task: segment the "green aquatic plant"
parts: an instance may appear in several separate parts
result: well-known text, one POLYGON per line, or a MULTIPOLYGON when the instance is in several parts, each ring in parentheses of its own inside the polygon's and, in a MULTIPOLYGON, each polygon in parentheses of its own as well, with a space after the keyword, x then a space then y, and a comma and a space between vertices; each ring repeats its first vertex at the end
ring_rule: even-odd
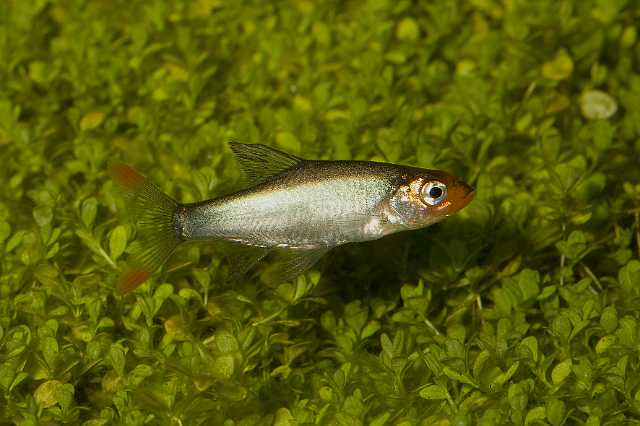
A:
POLYGON ((473 0, 316 2, 311 0, 226 2, 217 0, 132 2, 72 0, 0 1, 0 388, 0 424, 49 424, 288 425, 303 424, 362 425, 500 424, 595 425, 633 424, 640 421, 640 258, 640 84, 637 29, 640 8, 630 0, 473 0), (425 230, 337 250, 311 271, 289 282, 264 283, 256 276, 228 283, 227 248, 209 244, 185 245, 153 279, 128 296, 116 290, 117 275, 126 266, 136 234, 108 172, 113 160, 130 163, 183 203, 237 190, 243 177, 225 142, 264 143, 307 158, 378 160, 447 170, 467 179, 476 189, 476 200, 457 216, 425 230))

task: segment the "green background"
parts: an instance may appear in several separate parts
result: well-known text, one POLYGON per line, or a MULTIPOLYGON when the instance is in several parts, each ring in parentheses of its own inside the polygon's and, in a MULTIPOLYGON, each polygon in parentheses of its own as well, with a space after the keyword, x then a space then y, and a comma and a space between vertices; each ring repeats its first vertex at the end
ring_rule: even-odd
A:
POLYGON ((640 86, 639 3, 629 0, 257 1, 3 0, 0 11, 0 423, 27 425, 67 424, 256 425, 427 425, 506 424, 591 425, 637 424, 640 420, 640 260, 640 86), (293 282, 268 286, 251 277, 236 285, 225 284, 224 252, 206 244, 186 246, 148 283, 125 297, 114 288, 135 233, 107 173, 109 161, 126 161, 182 202, 205 199, 237 188, 242 175, 225 142, 232 138, 247 143, 264 143, 307 158, 380 160, 447 170, 466 178, 477 190, 476 200, 461 213, 434 227, 333 251, 316 269, 293 282))

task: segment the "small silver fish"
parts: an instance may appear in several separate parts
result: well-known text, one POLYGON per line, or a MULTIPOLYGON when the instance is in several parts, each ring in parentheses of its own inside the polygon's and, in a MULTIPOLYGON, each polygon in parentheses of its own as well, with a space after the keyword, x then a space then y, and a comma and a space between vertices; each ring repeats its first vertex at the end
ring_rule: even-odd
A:
POLYGON ((474 189, 461 180, 445 172, 386 163, 363 161, 332 161, 306 160, 260 144, 242 144, 231 141, 230 145, 249 181, 250 187, 233 194, 191 204, 180 204, 162 192, 147 179, 125 164, 112 164, 111 173, 114 180, 128 195, 129 205, 137 218, 138 233, 141 238, 140 248, 133 256, 133 267, 121 274, 119 285, 123 292, 131 291, 148 279, 150 275, 164 263, 181 242, 197 240, 224 240, 259 249, 255 261, 274 249, 287 254, 286 273, 292 277, 308 269, 323 255, 332 248, 345 243, 374 240, 395 232, 426 227, 451 215, 469 204, 474 196, 474 189))

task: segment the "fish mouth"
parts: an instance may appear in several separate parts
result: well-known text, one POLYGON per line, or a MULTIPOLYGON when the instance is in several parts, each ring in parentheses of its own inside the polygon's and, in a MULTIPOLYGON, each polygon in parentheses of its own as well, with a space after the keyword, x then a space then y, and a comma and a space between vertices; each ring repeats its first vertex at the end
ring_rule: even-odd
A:
POLYGON ((460 182, 457 189, 453 201, 453 205, 448 214, 452 214, 457 212, 465 207, 470 204, 475 197, 475 189, 469 185, 464 182, 460 182))
POLYGON ((475 196, 475 188, 463 181, 458 181, 458 189, 457 191, 459 199, 463 204, 464 207, 473 200, 475 196))
POLYGON ((475 196, 475 190, 473 187, 469 186, 468 185, 465 189, 464 198, 467 199, 468 199, 469 203, 475 196))
POLYGON ((476 189, 468 185, 465 185, 464 193, 464 197, 467 198, 471 197, 472 198, 476 196, 476 189))

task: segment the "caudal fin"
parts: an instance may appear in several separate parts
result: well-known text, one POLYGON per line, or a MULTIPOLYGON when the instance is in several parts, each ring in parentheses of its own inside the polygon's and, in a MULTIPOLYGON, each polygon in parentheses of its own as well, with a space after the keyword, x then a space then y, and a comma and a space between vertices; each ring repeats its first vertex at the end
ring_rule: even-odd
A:
POLYGON ((116 163, 111 166, 110 171, 113 180, 125 193, 128 208, 136 221, 137 239, 132 245, 131 253, 132 257, 131 267, 121 274, 118 285, 121 291, 125 293, 133 290, 147 280, 170 256, 181 241, 176 228, 176 216, 178 203, 159 189, 146 178, 127 165, 120 163, 116 163))

